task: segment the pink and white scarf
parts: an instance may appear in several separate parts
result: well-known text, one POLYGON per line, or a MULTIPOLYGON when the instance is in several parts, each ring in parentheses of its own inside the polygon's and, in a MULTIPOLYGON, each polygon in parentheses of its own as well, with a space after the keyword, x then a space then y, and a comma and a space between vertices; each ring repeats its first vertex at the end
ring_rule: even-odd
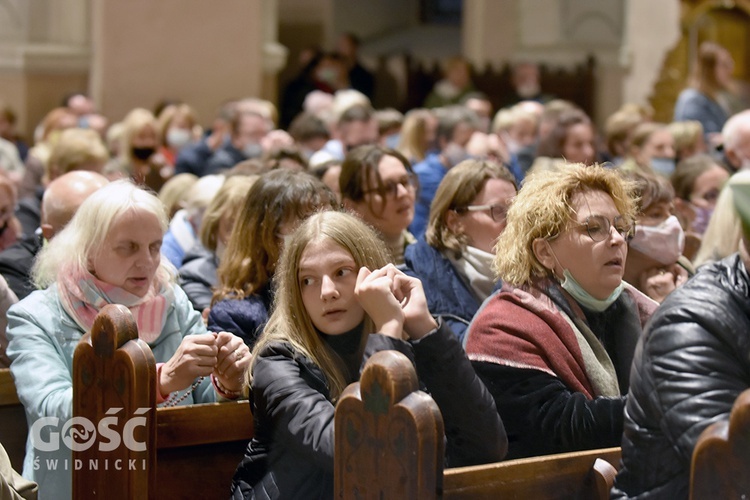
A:
POLYGON ((101 281, 88 272, 79 273, 63 272, 58 280, 58 289, 63 307, 66 311, 84 331, 89 332, 98 313, 106 304, 118 304, 126 306, 132 313, 138 327, 139 338, 148 343, 155 341, 162 332, 170 305, 174 302, 174 291, 166 279, 159 279, 158 272, 146 296, 140 297, 121 288, 101 281))

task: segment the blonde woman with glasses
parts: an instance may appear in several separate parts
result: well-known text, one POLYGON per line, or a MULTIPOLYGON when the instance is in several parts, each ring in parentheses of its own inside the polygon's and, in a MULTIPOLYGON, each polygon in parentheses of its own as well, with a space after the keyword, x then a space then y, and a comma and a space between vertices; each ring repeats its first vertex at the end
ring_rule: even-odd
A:
POLYGON ((509 436, 509 456, 514 458, 620 445, 623 428, 623 411, 635 346, 643 327, 657 304, 622 280, 630 238, 634 232, 635 205, 630 184, 615 171, 573 163, 558 171, 539 172, 526 179, 507 215, 506 227, 498 240, 493 268, 504 283, 502 289, 487 299, 475 317, 464 340, 466 351, 480 377, 493 395, 509 436))

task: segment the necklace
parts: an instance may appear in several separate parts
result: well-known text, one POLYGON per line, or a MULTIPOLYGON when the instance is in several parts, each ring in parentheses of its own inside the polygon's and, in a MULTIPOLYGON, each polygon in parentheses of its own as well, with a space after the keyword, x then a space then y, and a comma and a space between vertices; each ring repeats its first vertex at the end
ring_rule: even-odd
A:
POLYGON ((175 406, 186 399, 201 383, 201 382, 206 378, 202 376, 198 378, 186 392, 181 395, 182 396, 177 397, 178 391, 177 391, 172 395, 166 401, 159 406, 162 407, 170 407, 175 406))

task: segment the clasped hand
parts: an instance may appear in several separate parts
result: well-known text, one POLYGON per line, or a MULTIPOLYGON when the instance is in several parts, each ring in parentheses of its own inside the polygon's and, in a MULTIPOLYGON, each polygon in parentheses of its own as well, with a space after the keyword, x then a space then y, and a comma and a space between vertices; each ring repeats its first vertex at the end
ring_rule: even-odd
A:
POLYGON ((402 338, 404 331, 412 339, 417 339, 422 337, 438 326, 428 308, 422 285, 419 279, 406 275, 391 264, 373 271, 363 267, 359 270, 355 288, 355 294, 360 304, 375 324, 376 331, 395 338, 402 338))
POLYGON ((162 368, 159 382, 162 395, 186 388, 198 377, 212 375, 218 380, 222 387, 229 391, 241 391, 245 371, 250 361, 249 349, 239 337, 227 332, 189 335, 183 338, 176 352, 162 368))
POLYGON ((640 277, 640 289, 651 298, 660 303, 673 291, 678 287, 686 282, 688 277, 687 271, 676 263, 669 266, 649 269, 643 272, 640 277))

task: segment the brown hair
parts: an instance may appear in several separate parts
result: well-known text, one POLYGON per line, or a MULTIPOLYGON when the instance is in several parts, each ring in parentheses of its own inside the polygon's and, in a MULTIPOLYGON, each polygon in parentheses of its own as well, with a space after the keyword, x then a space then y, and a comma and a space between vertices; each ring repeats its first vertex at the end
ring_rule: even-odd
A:
POLYGON ((506 167, 494 162, 481 160, 465 160, 449 170, 439 185, 431 204, 428 224, 425 235, 425 239, 429 245, 439 250, 451 250, 458 259, 467 245, 466 235, 454 233, 448 226, 446 221, 448 212, 464 210, 475 199, 490 179, 499 179, 507 181, 517 188, 515 179, 506 167))
POLYGON ((240 299, 256 293, 269 282, 277 263, 281 249, 277 233, 281 225, 290 221, 303 219, 320 208, 335 209, 337 205, 336 197, 322 182, 306 172, 298 172, 282 169, 269 172, 259 177, 248 191, 234 224, 232 234, 218 271, 219 284, 212 300, 213 303, 226 298, 240 299))
MULTIPOLYGON (((385 156, 391 156, 397 159, 402 163, 409 174, 413 174, 413 170, 407 159, 397 151, 373 145, 359 146, 348 153, 343 163, 339 181, 341 197, 356 202, 363 200, 367 190, 381 190, 385 188, 379 173, 379 166, 381 159, 385 156)), ((373 209, 372 204, 369 209, 373 209)))

